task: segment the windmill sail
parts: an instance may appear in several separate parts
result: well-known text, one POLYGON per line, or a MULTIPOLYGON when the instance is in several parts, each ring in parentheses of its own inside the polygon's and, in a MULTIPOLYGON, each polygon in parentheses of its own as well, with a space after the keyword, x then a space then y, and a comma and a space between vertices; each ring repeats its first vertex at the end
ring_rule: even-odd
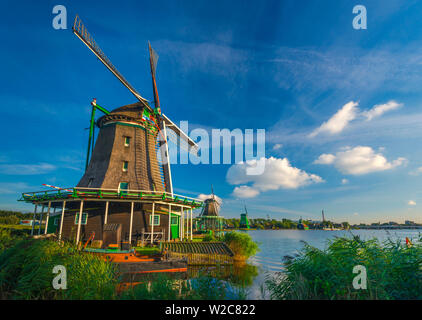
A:
POLYGON ((107 68, 120 80, 123 85, 127 87, 132 94, 146 107, 151 110, 151 108, 148 104, 146 99, 142 97, 114 66, 94 40, 87 30, 78 16, 76 16, 74 22, 72 29, 75 35, 88 47, 107 68))

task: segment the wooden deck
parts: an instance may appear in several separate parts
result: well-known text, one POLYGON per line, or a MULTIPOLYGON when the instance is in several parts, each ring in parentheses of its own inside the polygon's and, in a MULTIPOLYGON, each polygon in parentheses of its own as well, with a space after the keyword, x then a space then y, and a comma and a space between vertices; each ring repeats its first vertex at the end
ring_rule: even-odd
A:
POLYGON ((233 264, 234 254, 230 248, 223 242, 161 242, 160 246, 164 253, 168 255, 171 258, 186 258, 188 265, 206 265, 229 264, 233 264))

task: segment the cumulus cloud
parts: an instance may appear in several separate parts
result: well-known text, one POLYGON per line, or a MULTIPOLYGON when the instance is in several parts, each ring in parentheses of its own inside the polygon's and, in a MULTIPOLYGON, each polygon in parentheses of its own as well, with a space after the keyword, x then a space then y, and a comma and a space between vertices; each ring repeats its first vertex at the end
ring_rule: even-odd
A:
POLYGON ((347 179, 342 179, 341 182, 343 184, 348 184, 349 182, 349 180, 347 179))
POLYGON ((372 119, 380 116, 386 112, 397 109, 398 108, 404 105, 393 100, 390 101, 384 104, 376 105, 371 109, 367 111, 362 112, 362 115, 367 118, 365 119, 368 121, 372 120, 372 119))
POLYGON ((336 157, 334 155, 330 154, 321 154, 318 159, 317 159, 313 162, 316 164, 331 164, 335 161, 336 157))
POLYGON ((411 199, 408 203, 408 205, 415 206, 416 204, 416 202, 412 200, 411 199))
POLYGON ((324 181, 322 178, 314 174, 310 174, 300 169, 293 167, 287 158, 280 159, 280 158, 271 157, 269 158, 262 158, 258 160, 253 160, 232 165, 229 169, 226 176, 227 182, 233 185, 241 185, 236 187, 233 193, 235 196, 242 197, 255 197, 261 192, 272 190, 285 189, 294 189, 314 183, 319 183, 324 181), (259 175, 248 175, 247 172, 256 165, 261 165, 265 167, 263 174, 259 175), (252 184, 251 186, 247 186, 248 182, 252 184))
POLYGON ((318 128, 313 131, 308 137, 314 137, 319 134, 325 132, 331 134, 338 133, 342 131, 346 128, 350 121, 354 120, 356 118, 358 111, 357 107, 359 103, 351 101, 346 104, 332 116, 329 120, 325 122, 318 128))
POLYGON ((365 146, 358 146, 353 148, 349 147, 343 148, 343 150, 336 153, 336 155, 322 155, 317 159, 313 163, 326 164, 333 164, 338 170, 344 174, 355 175, 361 175, 373 172, 388 170, 406 163, 407 159, 400 157, 390 162, 380 153, 376 153, 371 147, 365 146), (329 158, 331 162, 327 162, 319 161, 321 156, 325 159, 329 158))
POLYGON ((248 186, 244 185, 243 186, 235 187, 235 189, 233 191, 233 195, 238 198, 252 198, 256 197, 260 193, 258 190, 248 186))

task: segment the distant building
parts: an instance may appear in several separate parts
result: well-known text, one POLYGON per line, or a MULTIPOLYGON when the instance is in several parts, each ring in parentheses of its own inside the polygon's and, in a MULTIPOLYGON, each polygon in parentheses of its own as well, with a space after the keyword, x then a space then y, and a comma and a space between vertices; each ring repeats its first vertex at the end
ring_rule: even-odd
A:
POLYGON ((405 225, 415 225, 416 223, 414 221, 406 220, 405 221, 405 225))

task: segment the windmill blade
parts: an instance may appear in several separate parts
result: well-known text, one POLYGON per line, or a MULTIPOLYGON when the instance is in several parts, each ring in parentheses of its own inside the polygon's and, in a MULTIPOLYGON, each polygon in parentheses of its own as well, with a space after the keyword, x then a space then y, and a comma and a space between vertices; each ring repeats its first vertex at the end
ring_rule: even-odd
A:
POLYGON ((174 133, 186 142, 187 142, 189 148, 189 152, 191 152, 195 155, 197 155, 199 148, 197 144, 188 136, 175 124, 164 114, 162 114, 162 117, 167 127, 174 131, 174 133))
POLYGON ((142 97, 114 66, 101 49, 96 43, 83 24, 81 20, 78 15, 76 15, 72 29, 74 34, 88 47, 107 68, 111 71, 130 92, 146 107, 151 111, 153 110, 148 104, 146 99, 142 97))

